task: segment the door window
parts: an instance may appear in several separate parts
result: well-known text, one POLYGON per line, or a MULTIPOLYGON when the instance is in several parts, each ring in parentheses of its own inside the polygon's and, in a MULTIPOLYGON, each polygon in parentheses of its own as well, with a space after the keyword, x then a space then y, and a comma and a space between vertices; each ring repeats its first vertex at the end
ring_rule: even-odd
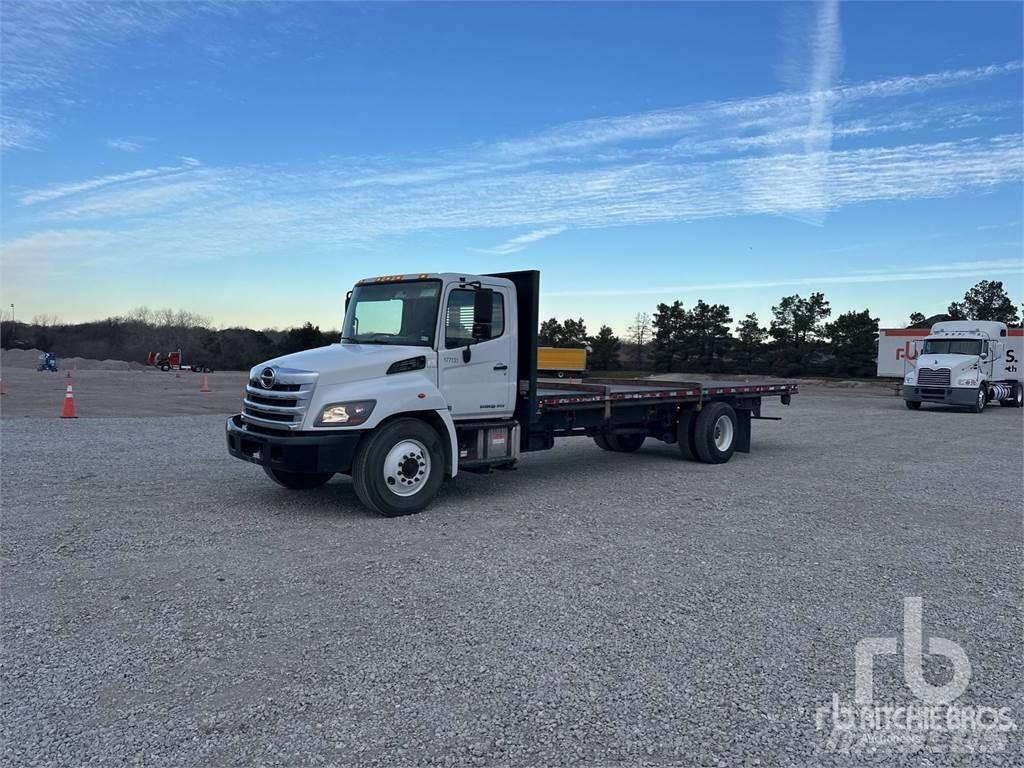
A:
POLYGON ((474 295, 476 291, 468 289, 454 289, 449 295, 445 316, 445 345, 447 349, 466 346, 481 341, 485 341, 500 337, 504 332, 504 306, 502 294, 496 291, 493 294, 493 314, 488 336, 473 340, 474 295))

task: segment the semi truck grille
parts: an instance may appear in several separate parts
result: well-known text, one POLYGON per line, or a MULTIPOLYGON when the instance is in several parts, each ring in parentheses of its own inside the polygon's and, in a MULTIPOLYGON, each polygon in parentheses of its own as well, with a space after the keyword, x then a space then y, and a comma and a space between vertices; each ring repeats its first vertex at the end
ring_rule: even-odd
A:
POLYGON ((277 430, 300 430, 316 383, 318 374, 314 372, 289 369, 277 369, 277 380, 271 388, 267 388, 256 378, 250 380, 246 388, 246 394, 243 403, 242 418, 245 424, 277 430))
POLYGON ((950 369, 946 368, 939 368, 935 369, 927 368, 919 368, 917 375, 917 385, 923 387, 946 387, 950 386, 950 369))

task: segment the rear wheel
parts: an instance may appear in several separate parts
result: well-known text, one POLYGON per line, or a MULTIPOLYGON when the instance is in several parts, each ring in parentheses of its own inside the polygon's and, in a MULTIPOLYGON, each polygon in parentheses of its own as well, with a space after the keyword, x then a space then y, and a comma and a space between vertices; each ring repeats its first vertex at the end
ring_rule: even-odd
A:
POLYGON ((598 446, 603 450, 607 451, 611 451, 613 450, 606 437, 605 433, 598 433, 593 436, 594 443, 598 446))
POLYGON ((1000 405, 1004 407, 1024 407, 1024 390, 1021 385, 1015 384, 1013 387, 1013 392, 1010 398, 1000 401, 1000 405))
POLYGON ((290 472, 274 469, 264 466, 264 471, 268 477, 281 486, 294 490, 300 490, 316 488, 325 484, 333 477, 333 473, 306 473, 290 472))
POLYGON ((978 388, 978 389, 974 403, 968 409, 973 413, 981 413, 984 409, 987 401, 984 384, 978 388))
POLYGON ((677 444, 683 459, 691 461, 698 461, 695 445, 695 436, 694 429, 696 418, 696 412, 687 410, 680 413, 677 428, 677 444))
POLYGON ((911 410, 920 410, 922 405, 921 401, 914 401, 906 400, 905 403, 906 407, 911 410))
POLYGON ((392 517, 416 513, 425 508, 436 495, 444 476, 444 452, 440 437, 431 426, 417 419, 403 418, 392 422, 373 432, 360 445, 353 466, 352 476, 356 494, 364 505, 383 516, 392 517))
POLYGON ((728 462, 735 450, 735 438, 737 431, 737 419, 735 411, 730 405, 720 402, 713 402, 706 406, 698 413, 694 425, 694 445, 697 455, 702 462, 716 464, 728 462))
POLYGON ((634 452, 640 448, 646 439, 646 435, 640 434, 607 434, 607 440, 609 445, 613 451, 620 452, 634 452))

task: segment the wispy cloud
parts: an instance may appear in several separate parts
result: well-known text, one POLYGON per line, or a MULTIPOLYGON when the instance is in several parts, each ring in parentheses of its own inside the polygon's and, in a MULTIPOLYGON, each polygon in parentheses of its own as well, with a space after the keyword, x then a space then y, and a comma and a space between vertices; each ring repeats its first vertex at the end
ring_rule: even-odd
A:
POLYGON ((900 271, 884 270, 836 274, 824 274, 764 280, 711 282, 652 287, 648 285, 600 290, 545 292, 549 297, 617 297, 653 295, 682 295, 704 291, 808 287, 815 288, 827 285, 878 284, 961 278, 975 278, 981 275, 990 275, 1019 273, 1021 268, 1020 260, 1004 259, 970 262, 956 262, 943 265, 930 265, 926 267, 904 269, 900 271))
POLYGON ((523 250, 529 245, 550 237, 560 234, 566 230, 566 227, 559 226, 536 230, 512 238, 501 244, 492 248, 482 250, 487 253, 498 255, 509 255, 523 250))
POLYGON ((198 16, 210 17, 237 13, 234 3, 204 0, 182 3, 123 0, 116 2, 40 2, 32 0, 5 0, 0 18, 0 47, 3 51, 3 65, 0 69, 0 90, 3 94, 4 114, 23 113, 11 130, 5 119, 3 151, 20 150, 38 146, 47 135, 45 109, 39 109, 40 104, 52 104, 72 95, 71 84, 83 67, 97 66, 99 52, 136 37, 154 38, 170 29, 198 16))
POLYGON ((177 173, 187 170, 189 166, 167 166, 149 169, 144 169, 90 179, 85 181, 60 184, 42 188, 25 193, 20 198, 20 204, 27 205, 48 202, 110 186, 120 185, 145 179, 150 179, 177 173))
MULTIPOLYGON (((204 166, 196 159, 23 191, 7 217, 37 233, 85 228, 110 232, 106 246, 142 257, 219 258, 275 249, 332 245, 423 231, 498 229, 522 233, 489 250, 506 255, 565 230, 757 214, 806 217, 873 201, 950 197, 1024 179, 1024 148, 1019 134, 997 130, 1019 104, 994 105, 964 86, 1021 72, 1019 62, 829 88, 832 113, 817 110, 810 90, 566 124, 540 134, 493 144, 459 147, 428 157, 342 158, 298 166, 204 166), (942 116, 954 113, 980 114, 983 121, 951 131, 942 116), (960 89, 946 99, 942 88, 960 89)), ((833 61, 834 31, 825 35, 822 56, 833 61)), ((76 255, 71 246, 62 252, 71 261, 76 255)))
POLYGON ((144 148, 144 143, 140 141, 118 138, 110 138, 106 143, 109 148, 132 153, 137 152, 144 148))

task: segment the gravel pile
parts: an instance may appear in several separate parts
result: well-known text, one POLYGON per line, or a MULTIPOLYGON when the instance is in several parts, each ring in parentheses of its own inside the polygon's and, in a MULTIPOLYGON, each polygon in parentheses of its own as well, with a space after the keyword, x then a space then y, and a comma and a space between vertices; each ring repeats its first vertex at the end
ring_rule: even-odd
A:
MULTIPOLYGON (((66 358, 58 358, 58 364, 61 370, 102 370, 121 371, 142 370, 146 367, 139 362, 114 360, 96 360, 79 357, 70 357, 66 358)), ((29 368, 34 369, 38 366, 42 352, 36 349, 23 350, 19 349, 6 349, 0 355, 0 366, 12 368, 29 368)))
MULTIPOLYGON (((6 765, 229 765, 690 766, 875 764, 822 750, 827 734, 815 729, 815 708, 853 696, 854 648, 860 638, 901 634, 903 597, 923 596, 925 636, 947 637, 964 647, 974 670, 962 704, 1010 706, 1023 724, 1021 649, 1021 412, 997 408, 980 415, 935 410, 907 411, 900 400, 846 394, 801 395, 788 410, 776 404, 764 410, 784 422, 755 422, 753 452, 720 466, 681 462, 673 448, 653 442, 631 456, 604 452, 585 439, 560 440, 553 451, 526 457, 518 471, 457 478, 422 515, 386 521, 362 511, 346 477, 310 492, 288 492, 225 453, 222 418, 208 416, 93 420, 17 419, 3 423, 3 656, 0 668, 0 762, 6 765)), ((875 671, 876 695, 906 702, 901 656, 880 659, 875 671)), ((960 756, 955 764, 1020 765, 1020 737, 1012 733, 1007 753, 960 756)), ((931 755, 928 764, 948 764, 947 755, 931 755)))

